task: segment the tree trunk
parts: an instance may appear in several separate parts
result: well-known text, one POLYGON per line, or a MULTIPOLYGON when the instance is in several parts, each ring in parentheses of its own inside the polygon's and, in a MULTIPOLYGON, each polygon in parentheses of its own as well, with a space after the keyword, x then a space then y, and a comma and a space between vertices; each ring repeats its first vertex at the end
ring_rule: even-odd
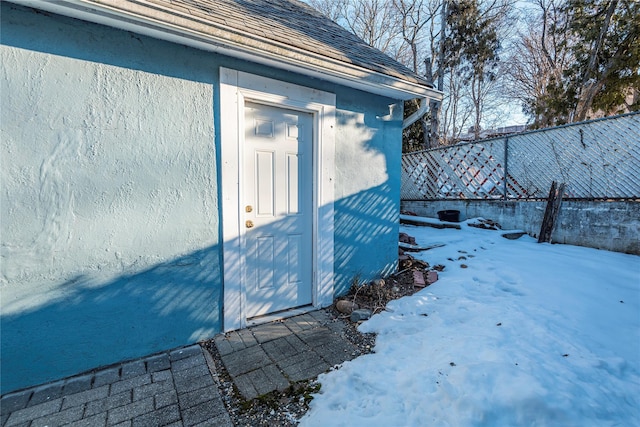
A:
POLYGON ((591 108, 594 99, 596 95, 601 89, 604 83, 602 80, 595 83, 588 84, 582 89, 580 98, 577 103, 576 110, 574 117, 574 122, 580 122, 586 120, 587 115, 591 108))
POLYGON ((480 92, 482 83, 482 74, 478 77, 474 76, 471 82, 472 86, 472 97, 474 105, 475 120, 474 121, 474 140, 480 140, 480 133, 481 129, 480 126, 482 115, 481 96, 480 92))
POLYGON ((430 148, 436 148, 439 144, 439 124, 440 102, 435 101, 431 100, 430 103, 430 125, 429 138, 430 148))
POLYGON ((430 138, 429 125, 426 113, 425 115, 421 117, 419 121, 420 123, 423 134, 423 144, 425 148, 426 149, 433 148, 431 139, 430 138))
POLYGON ((618 4, 618 0, 612 0, 607 9, 604 21, 594 47, 593 46, 587 67, 584 73, 580 89, 578 102, 574 117, 575 122, 584 121, 588 112, 591 108, 592 103, 595 96, 602 86, 603 78, 596 79, 597 69, 597 59, 603 46, 610 23, 612 17, 618 4), (599 80, 595 83, 588 82, 593 79, 599 80))
MULTIPOLYGON (((438 59, 438 66, 436 71, 437 75, 437 89, 442 92, 444 83, 444 62, 445 58, 444 40, 446 29, 446 10, 448 0, 444 0, 441 7, 441 24, 440 41, 438 59)), ((441 102, 430 100, 430 123, 428 135, 429 144, 430 148, 434 148, 438 146, 440 142, 439 138, 440 124, 440 112, 441 102)), ((430 83, 433 84, 433 75, 431 69, 431 61, 430 57, 425 63, 427 70, 427 77, 430 83)))

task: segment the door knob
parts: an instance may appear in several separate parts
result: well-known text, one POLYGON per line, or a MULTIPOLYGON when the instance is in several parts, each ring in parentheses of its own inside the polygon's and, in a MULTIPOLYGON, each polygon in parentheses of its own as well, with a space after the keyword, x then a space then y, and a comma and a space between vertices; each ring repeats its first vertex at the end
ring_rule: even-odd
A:
POLYGON ((248 220, 245 222, 246 228, 252 228, 254 225, 252 221, 250 220, 248 220))
POLYGON ((245 208, 245 211, 248 213, 252 212, 253 209, 251 205, 247 205, 245 208))

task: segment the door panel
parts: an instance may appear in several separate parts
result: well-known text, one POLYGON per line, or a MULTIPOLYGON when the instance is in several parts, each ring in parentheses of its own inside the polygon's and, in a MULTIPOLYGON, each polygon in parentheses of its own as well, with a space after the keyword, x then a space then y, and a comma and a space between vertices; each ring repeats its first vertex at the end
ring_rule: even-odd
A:
POLYGON ((302 281, 303 272, 301 268, 302 264, 300 259, 300 255, 303 251, 303 239, 301 235, 288 235, 288 266, 288 284, 296 284, 302 281))
POLYGON ((313 119, 311 114, 246 102, 245 109, 244 174, 243 179, 244 201, 243 206, 244 226, 246 317, 250 318, 312 303, 312 131, 313 119))
POLYGON ((299 181, 299 159, 297 154, 287 153, 286 173, 287 193, 287 213, 290 215, 299 213, 299 200, 300 196, 299 192, 300 188, 299 181))
POLYGON ((256 151, 255 154, 255 194, 256 205, 257 211, 257 215, 261 216, 270 217, 274 216, 274 201, 275 203, 274 192, 275 179, 274 172, 274 152, 256 151))
POLYGON ((255 251, 256 257, 252 261, 255 267, 256 276, 255 278, 258 288, 263 289, 274 288, 275 285, 274 280, 274 236, 262 236, 255 239, 255 251))

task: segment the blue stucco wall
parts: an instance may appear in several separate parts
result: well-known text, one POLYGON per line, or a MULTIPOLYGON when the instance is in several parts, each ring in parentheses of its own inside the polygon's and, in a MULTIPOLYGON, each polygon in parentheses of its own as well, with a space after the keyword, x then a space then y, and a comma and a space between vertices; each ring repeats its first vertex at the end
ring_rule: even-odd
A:
POLYGON ((378 118, 389 114, 388 101, 368 94, 350 94, 346 90, 338 101, 338 135, 336 143, 336 170, 335 235, 334 239, 335 259, 335 288, 337 296, 346 293, 354 281, 365 282, 388 274, 396 270, 397 252, 401 150, 401 121, 383 121, 378 118))
POLYGON ((400 120, 385 121, 392 100, 318 80, 102 26, 2 3, 0 31, 2 137, 0 143, 2 190, 0 194, 2 249, 0 284, 1 393, 72 375, 97 367, 210 338, 222 329, 222 290, 219 191, 219 104, 219 66, 228 67, 337 94, 335 213, 335 294, 345 293, 354 277, 371 280, 396 268, 401 144, 400 120))
POLYGON ((0 194, 2 247, 1 332, 1 392, 49 381, 101 366, 209 338, 220 331, 222 294, 219 227, 217 154, 213 106, 218 64, 185 48, 94 25, 3 3, 0 30, 1 47, 2 190, 0 194))

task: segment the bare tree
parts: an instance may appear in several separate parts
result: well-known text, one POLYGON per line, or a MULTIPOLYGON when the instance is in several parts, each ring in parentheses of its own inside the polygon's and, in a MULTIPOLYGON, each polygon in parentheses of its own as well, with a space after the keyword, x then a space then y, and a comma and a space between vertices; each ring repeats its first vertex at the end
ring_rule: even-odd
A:
POLYGON ((467 96, 473 107, 474 117, 474 136, 478 140, 488 98, 494 94, 493 88, 497 86, 495 81, 503 77, 498 73, 501 69, 499 53, 502 47, 502 40, 498 30, 508 19, 512 4, 509 0, 497 0, 481 2, 477 0, 461 0, 448 3, 448 9, 446 15, 447 29, 448 33, 444 37, 446 56, 445 67, 451 69, 457 69, 457 77, 462 80, 467 96))
MULTIPOLYGON (((440 31, 436 34, 435 30, 434 19, 430 28, 431 39, 430 49, 433 54, 431 58, 435 58, 436 48, 437 46, 437 68, 435 68, 435 76, 433 76, 434 62, 432 59, 426 63, 428 74, 432 76, 431 79, 432 84, 437 78, 437 84, 436 88, 442 92, 444 89, 445 45, 444 40, 446 36, 446 19, 448 0, 443 0, 440 6, 440 31)), ((431 145, 435 145, 439 139, 440 125, 440 119, 442 102, 432 100, 430 104, 430 133, 429 137, 431 145)), ((446 137, 446 133, 443 135, 446 137)))
POLYGON ((393 5, 396 10, 398 18, 398 22, 403 39, 410 52, 410 66, 415 73, 419 73, 418 66, 420 63, 420 51, 424 46, 424 28, 429 26, 434 22, 438 8, 438 2, 433 0, 393 0, 393 5))
POLYGON ((506 90, 511 97, 520 101, 523 107, 524 112, 533 117, 535 127, 546 127, 556 125, 561 118, 554 114, 549 114, 550 110, 546 105, 546 100, 550 97, 549 88, 554 86, 554 82, 560 82, 563 74, 571 60, 572 56, 568 48, 571 44, 566 27, 567 23, 567 17, 562 8, 564 0, 530 0, 531 9, 526 9, 530 13, 528 18, 523 19, 523 29, 518 32, 510 57, 507 61, 510 66, 508 72, 509 83, 506 90))
POLYGON ((397 59, 400 49, 398 41, 400 31, 397 24, 395 9, 392 2, 385 0, 349 0, 344 18, 348 29, 355 34, 361 37, 366 43, 397 59))
MULTIPOLYGON (((435 43, 433 37, 427 37, 432 34, 439 7, 439 0, 393 0, 393 4, 396 10, 398 23, 408 55, 404 62, 416 73, 419 73, 418 65, 424 61, 420 61, 426 54, 432 56, 435 43), (426 30, 430 30, 428 34, 426 30)), ((435 102, 431 100, 429 113, 421 118, 414 127, 419 126, 419 131, 413 131, 422 141, 423 148, 431 148, 437 146, 437 107, 435 102), (432 130, 432 124, 429 123, 428 118, 432 121, 436 116, 436 131, 434 136, 432 130)), ((428 58, 425 62, 425 74, 428 80, 433 84, 432 62, 428 58)), ((415 109, 419 108, 414 99, 415 109)))
POLYGON ((464 86, 459 76, 456 68, 451 68, 447 73, 445 77, 445 97, 442 104, 441 125, 441 132, 440 141, 442 145, 448 145, 453 144, 459 141, 461 135, 469 125, 473 112, 473 106, 464 95, 464 86))
MULTIPOLYGON (((406 139, 411 140, 409 146, 413 149, 422 145, 424 149, 455 140, 468 124, 471 109, 478 132, 485 112, 492 105, 498 85, 494 74, 499 59, 495 53, 499 44, 500 26, 504 27, 510 8, 515 0, 308 0, 312 5, 371 45, 388 54, 418 73, 421 64, 425 64, 425 76, 438 89, 448 94, 442 102, 430 102, 429 113, 404 133, 406 139), (449 17, 451 11, 460 10, 461 4, 474 12, 463 19, 449 17)), ((405 114, 416 111, 418 106, 416 101, 405 103, 405 114)))
POLYGON ((386 0, 308 0, 309 4, 323 14, 350 31, 371 46, 402 62, 403 51, 401 31, 398 24, 395 6, 392 1, 386 0))
POLYGON ((337 23, 341 24, 341 20, 344 15, 348 0, 308 0, 309 5, 324 15, 328 18, 337 23))

